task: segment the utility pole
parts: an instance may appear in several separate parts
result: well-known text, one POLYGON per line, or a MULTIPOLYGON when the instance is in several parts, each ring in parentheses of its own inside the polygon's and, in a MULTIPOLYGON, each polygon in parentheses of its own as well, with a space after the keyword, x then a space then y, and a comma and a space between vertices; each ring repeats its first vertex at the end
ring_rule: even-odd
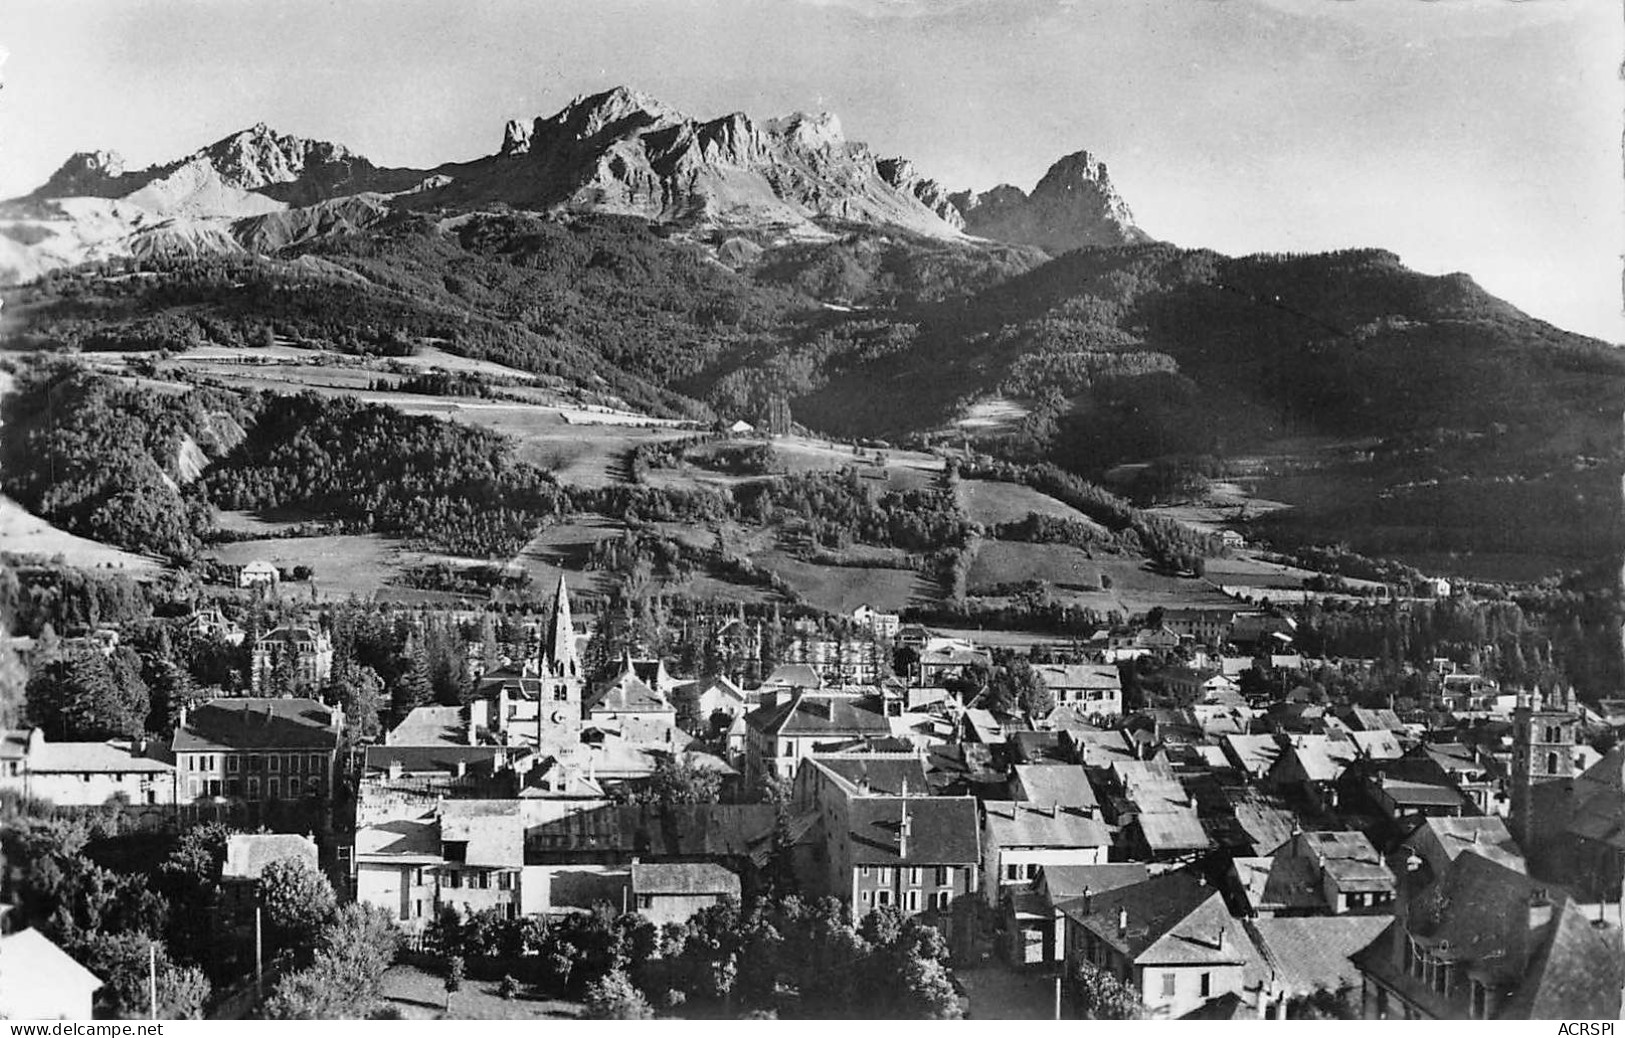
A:
POLYGON ((255 912, 255 969, 256 991, 257 995, 263 994, 262 952, 262 911, 260 905, 256 899, 255 912))
POLYGON ((149 1019, 157 1020, 156 977, 156 941, 149 939, 149 975, 148 979, 149 997, 149 1019))

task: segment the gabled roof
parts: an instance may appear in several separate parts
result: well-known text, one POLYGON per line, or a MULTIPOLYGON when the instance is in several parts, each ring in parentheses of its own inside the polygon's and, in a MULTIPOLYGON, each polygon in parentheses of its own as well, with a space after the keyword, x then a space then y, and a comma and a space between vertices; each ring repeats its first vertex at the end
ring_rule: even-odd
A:
POLYGON ((854 799, 849 808, 849 833, 852 864, 889 866, 970 865, 980 862, 979 828, 977 817, 977 801, 971 797, 876 798, 854 799), (905 848, 901 839, 901 824, 905 808, 910 823, 905 848))
POLYGON ((741 884, 738 874, 719 864, 708 862, 682 863, 656 862, 652 863, 636 863, 631 866, 631 890, 636 895, 730 895, 736 898, 740 896, 741 884))
POLYGON ((1221 745, 1235 765, 1251 778, 1258 779, 1266 775, 1282 753, 1281 747, 1273 735, 1224 735, 1221 740, 1221 745))
POLYGON ((1132 762, 1136 760, 1134 749, 1129 737, 1121 730, 1078 729, 1068 728, 1064 733, 1065 741, 1071 744, 1081 764, 1087 767, 1108 768, 1119 762, 1132 762))
POLYGON ((822 768, 837 778, 847 786, 849 795, 856 792, 866 781, 869 795, 884 795, 895 796, 907 793, 922 795, 928 792, 929 788, 924 762, 917 756, 900 757, 869 754, 854 754, 835 756, 815 755, 804 759, 812 766, 822 768))
POLYGON ((1011 801, 990 801, 983 802, 985 822, 989 840, 1004 848, 1017 847, 1070 848, 1105 847, 1111 845, 1111 835, 1108 828, 1085 811, 1075 808, 1043 806, 1011 801))
POLYGON ((175 732, 172 745, 175 751, 270 749, 335 749, 340 733, 332 726, 334 711, 318 701, 304 698, 245 698, 213 699, 189 711, 186 725, 175 732))
POLYGON ((885 716, 875 708, 874 700, 825 695, 820 696, 797 693, 787 701, 772 707, 762 707, 746 715, 747 724, 757 731, 776 736, 836 736, 859 737, 869 735, 887 736, 892 732, 885 716))
POLYGON ((1031 669, 1033 673, 1046 688, 1052 690, 1090 690, 1121 692, 1121 678, 1117 667, 1113 665, 1083 663, 1079 664, 1034 664, 1031 669))
POLYGON ((651 686, 637 674, 629 671, 620 675, 614 683, 600 690, 588 706, 590 712, 626 713, 674 713, 674 708, 664 695, 651 686))
POLYGON ((1443 852, 1444 860, 1433 864, 1439 874, 1462 853, 1470 851, 1520 873, 1527 871, 1523 853, 1500 817, 1491 816, 1465 816, 1461 817, 1429 817, 1422 820, 1407 842, 1414 846, 1419 843, 1415 834, 1423 830, 1430 832, 1433 844, 1443 852))
POLYGON ((1381 783, 1382 793, 1400 807, 1452 806, 1459 807, 1465 805, 1466 801, 1460 791, 1452 787, 1388 778, 1384 778, 1381 783))
POLYGON ((1047 896, 1058 911, 1071 901, 1087 894, 1093 895, 1143 882, 1150 877, 1147 864, 1134 862, 1091 865, 1041 865, 1036 884, 1047 896))
POLYGON ((1385 730, 1362 730, 1350 733, 1350 738, 1363 758, 1374 760, 1397 760, 1403 756, 1404 750, 1393 731, 1385 730))
POLYGON ((762 682, 762 686, 777 686, 815 690, 823 687, 824 681, 821 674, 813 667, 806 664, 791 663, 780 665, 762 682))
POLYGON ((1392 921, 1388 916, 1334 915, 1249 920, 1247 926, 1282 988, 1290 995, 1308 994, 1322 986, 1333 993, 1347 986, 1358 986, 1362 978, 1351 957, 1375 940, 1392 921))
POLYGON ((83 966, 38 930, 30 928, 0 936, 0 960, 3 964, 6 988, 15 991, 44 991, 62 987, 75 988, 91 994, 103 986, 102 980, 83 966))
POLYGON ((1225 908, 1222 895, 1188 870, 1178 870, 1140 882, 1062 905, 1063 913, 1127 956, 1136 965, 1203 965, 1244 964, 1258 955, 1245 931, 1225 908))
POLYGON ((1180 853, 1210 849, 1212 843, 1195 809, 1139 814, 1134 822, 1149 849, 1154 853, 1180 853))
POLYGON ((1075 807, 1092 810, 1098 806, 1098 801, 1086 769, 1078 765, 1050 764, 1018 764, 1012 768, 1015 787, 1020 799, 1036 805, 1056 804, 1065 807, 1075 807))
POLYGON ((1252 911, 1260 913, 1307 910, 1326 907, 1313 863, 1309 859, 1279 854, 1265 857, 1238 857, 1232 860, 1232 867, 1246 907, 1252 911))
POLYGON ((266 866, 275 861, 301 859, 315 867, 319 866, 318 849, 312 841, 301 836, 284 834, 239 834, 228 837, 225 860, 222 867, 222 879, 258 880, 266 866))
POLYGON ((412 709, 386 737, 386 743, 391 746, 418 747, 466 747, 468 743, 463 708, 448 706, 419 706, 412 709))

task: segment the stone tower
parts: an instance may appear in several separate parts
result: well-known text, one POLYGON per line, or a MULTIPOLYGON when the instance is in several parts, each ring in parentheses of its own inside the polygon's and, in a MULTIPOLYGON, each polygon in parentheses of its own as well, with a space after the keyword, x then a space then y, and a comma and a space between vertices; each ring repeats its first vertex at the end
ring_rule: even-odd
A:
POLYGON ((1571 690, 1549 703, 1543 703, 1539 691, 1521 697, 1513 715, 1513 755, 1510 779, 1511 810, 1509 819, 1511 832, 1527 855, 1533 855, 1550 833, 1548 822, 1559 824, 1565 813, 1537 810, 1534 803, 1536 788, 1552 783, 1570 783, 1573 778, 1573 751, 1580 728, 1580 720, 1571 690))
POLYGON ((541 689, 538 707, 538 740, 543 742, 544 728, 562 735, 568 732, 572 737, 580 731, 583 714, 584 673, 576 650, 575 636, 565 578, 561 572, 552 613, 542 641, 539 664, 541 689))

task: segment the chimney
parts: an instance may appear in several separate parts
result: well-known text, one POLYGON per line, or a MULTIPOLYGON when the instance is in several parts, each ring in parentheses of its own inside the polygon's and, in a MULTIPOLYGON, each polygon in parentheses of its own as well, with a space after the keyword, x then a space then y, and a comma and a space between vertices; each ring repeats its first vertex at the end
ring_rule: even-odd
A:
POLYGON ((1120 937, 1126 936, 1128 930, 1129 916, 1126 906, 1121 906, 1119 910, 1117 924, 1119 938, 1120 937))
POLYGON ((389 763, 387 769, 390 782, 397 782, 402 778, 404 769, 400 759, 392 759, 389 763))
POLYGON ((1086 885, 1081 892, 1082 912, 1086 915, 1090 913, 1092 909, 1092 890, 1086 885))
POLYGON ((466 760, 458 759, 455 764, 455 776, 460 779, 466 777, 467 769, 467 764, 466 760))
POLYGON ((900 861, 908 859, 908 843, 911 832, 911 821, 905 797, 902 808, 902 812, 899 830, 899 849, 898 853, 900 861))
POLYGON ((189 707, 183 705, 179 711, 177 728, 184 729, 187 725, 188 721, 189 707))

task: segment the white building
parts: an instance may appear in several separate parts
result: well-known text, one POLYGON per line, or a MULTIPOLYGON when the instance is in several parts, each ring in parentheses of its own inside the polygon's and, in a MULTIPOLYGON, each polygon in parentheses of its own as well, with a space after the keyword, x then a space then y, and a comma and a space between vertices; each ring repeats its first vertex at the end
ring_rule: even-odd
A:
POLYGON ((279 583, 280 573, 274 564, 261 560, 255 560, 242 567, 238 577, 238 584, 240 588, 260 587, 264 586, 275 587, 279 583))
POLYGON ((9 1020, 89 1020, 93 1018, 94 997, 103 982, 37 930, 26 929, 0 937, 0 1017, 9 1020))
POLYGON ((101 806, 119 798, 132 805, 173 804, 177 799, 176 769, 169 763, 146 756, 141 745, 125 741, 48 743, 42 728, 0 732, 0 789, 8 789, 61 806, 101 806))

